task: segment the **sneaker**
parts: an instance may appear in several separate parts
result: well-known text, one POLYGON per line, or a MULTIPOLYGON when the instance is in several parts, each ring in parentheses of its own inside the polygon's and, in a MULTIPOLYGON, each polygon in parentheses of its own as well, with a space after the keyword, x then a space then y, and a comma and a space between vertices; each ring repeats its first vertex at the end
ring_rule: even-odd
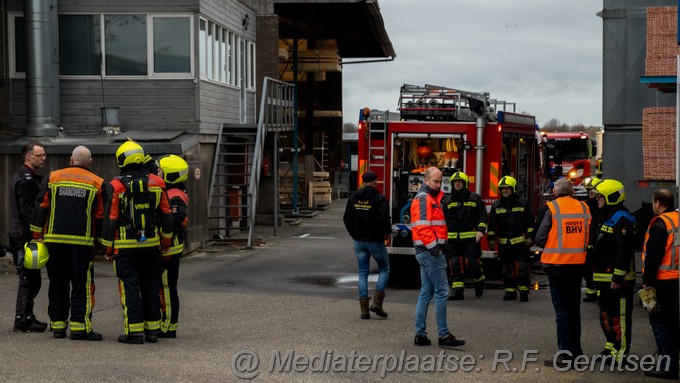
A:
POLYGON ((131 344, 143 344, 144 342, 144 336, 141 334, 129 334, 127 335, 123 335, 119 336, 118 341, 118 342, 122 343, 131 344))
POLYGON ((520 301, 523 302, 528 302, 528 295, 529 295, 528 291, 520 291, 520 301))
POLYGON ((484 291, 484 287, 482 282, 476 282, 474 288, 475 286, 475 296, 478 297, 482 297, 484 291))
POLYGON ((165 332, 161 332, 158 334, 157 335, 158 338, 176 338, 176 331, 170 331, 172 330, 165 332))
POLYGON ((444 348, 452 348, 460 346, 465 345, 465 340, 461 340, 457 339, 450 333, 445 337, 443 338, 439 338, 438 343, 439 347, 444 348))
POLYGON ((76 331, 71 331, 69 338, 72 340, 95 341, 100 341, 103 339, 102 334, 91 331, 92 332, 76 331))
POLYGON ((451 301, 455 300, 464 300, 464 290, 462 289, 451 289, 448 298, 446 299, 451 301))
POLYGON ((53 332, 53 337, 59 339, 65 338, 66 336, 66 330, 56 330, 54 331, 53 332))
POLYGON ((506 301, 516 300, 517 299, 517 295, 516 291, 510 292, 511 291, 506 291, 503 297, 503 300, 506 301))
POLYGON ((426 336, 428 335, 420 335, 416 334, 415 337, 414 341, 414 345, 419 346, 427 346, 431 345, 431 340, 426 336))

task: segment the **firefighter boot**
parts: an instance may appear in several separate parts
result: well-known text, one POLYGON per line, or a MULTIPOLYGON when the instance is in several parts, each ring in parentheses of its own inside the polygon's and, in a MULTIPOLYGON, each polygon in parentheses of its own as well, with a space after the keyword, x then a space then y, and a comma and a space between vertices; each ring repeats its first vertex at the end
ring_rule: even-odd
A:
POLYGON ((360 298, 361 318, 362 319, 370 319, 369 304, 370 297, 366 297, 364 298, 360 298))
POLYGON ((585 302, 597 302, 597 292, 595 289, 595 292, 590 292, 586 291, 585 296, 582 301, 585 302))
POLYGON ((450 293, 447 299, 450 300, 464 300, 464 290, 461 288, 454 288, 450 290, 450 293))
POLYGON ((510 291, 506 290, 504 296, 503 295, 503 300, 506 301, 516 300, 517 298, 517 292, 515 291, 510 291))
POLYGON ((375 294, 373 303, 370 307, 370 311, 371 311, 375 313, 380 317, 385 318, 389 315, 383 310, 382 305, 385 295, 384 291, 376 291, 375 294))
POLYGON ((528 290, 520 290, 519 295, 520 293, 520 301, 523 302, 528 302, 529 298, 528 297, 529 293, 528 290))
POLYGON ((475 282, 474 286, 475 290, 475 296, 478 297, 482 297, 484 291, 484 287, 483 282, 475 282))

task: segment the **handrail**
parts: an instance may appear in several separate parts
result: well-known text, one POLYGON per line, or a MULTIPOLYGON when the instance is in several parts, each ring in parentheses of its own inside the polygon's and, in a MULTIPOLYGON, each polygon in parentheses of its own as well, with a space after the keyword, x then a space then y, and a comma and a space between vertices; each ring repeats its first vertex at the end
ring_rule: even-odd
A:
MULTIPOLYGON (((254 147, 250 181, 248 188, 247 198, 249 199, 249 230, 247 244, 248 248, 252 247, 260 177, 262 158, 266 134, 270 129, 275 130, 279 130, 283 127, 292 126, 293 107, 292 96, 293 98, 292 84, 265 77, 263 82, 257 132, 254 147)), ((278 224, 277 217, 274 217, 274 225, 278 224)), ((279 202, 275 199, 275 209, 279 202)), ((276 161, 276 157, 271 160, 276 161)), ((278 175, 274 176, 278 179, 278 175)))

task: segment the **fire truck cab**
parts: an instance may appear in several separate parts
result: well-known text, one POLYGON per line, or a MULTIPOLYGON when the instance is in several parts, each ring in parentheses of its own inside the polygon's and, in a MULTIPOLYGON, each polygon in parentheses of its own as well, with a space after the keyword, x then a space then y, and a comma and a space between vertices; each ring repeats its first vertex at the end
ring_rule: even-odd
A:
POLYGON ((543 138, 546 149, 546 154, 549 166, 553 173, 553 180, 562 176, 567 177, 571 180, 574 186, 574 197, 582 199, 586 199, 588 195, 587 191, 582 183, 585 179, 597 175, 592 173, 592 168, 596 170, 601 178, 601 174, 593 161, 597 146, 596 142, 592 140, 588 134, 583 132, 544 132, 540 134, 543 138))
MULTIPOLYGON (((548 182, 541 172, 541 138, 533 115, 514 113, 514 104, 490 99, 488 93, 471 92, 431 85, 420 86, 403 85, 400 92, 399 113, 363 109, 359 123, 358 156, 358 176, 369 170, 379 174, 378 189, 386 196, 390 205, 392 220, 392 235, 387 248, 390 255, 392 274, 397 277, 413 278, 419 269, 412 264, 415 260, 410 225, 410 205, 423 180, 425 170, 434 165, 443 171, 442 191, 449 194, 452 187, 449 178, 455 171, 461 170, 469 176, 469 188, 482 196, 488 212, 492 203, 499 198, 498 182, 505 174, 517 178, 517 193, 528 199, 535 210, 547 195, 548 182), (513 111, 506 111, 510 105, 513 111), (399 275, 405 272, 411 275, 399 275)), ((496 258, 498 254, 488 249, 484 238, 482 244, 484 258, 496 258)))

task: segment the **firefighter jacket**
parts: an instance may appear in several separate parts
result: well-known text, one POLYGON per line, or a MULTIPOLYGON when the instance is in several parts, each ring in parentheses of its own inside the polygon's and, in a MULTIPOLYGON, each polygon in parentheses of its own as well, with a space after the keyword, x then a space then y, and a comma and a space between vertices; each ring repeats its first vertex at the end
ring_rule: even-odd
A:
POLYGON ((448 239, 476 239, 477 232, 486 233, 488 220, 486 208, 480 195, 472 192, 468 188, 464 188, 458 191, 453 190, 450 195, 445 198, 443 203, 445 217, 448 233, 448 239))
POLYGON ((375 187, 369 186, 364 186, 348 198, 347 205, 343 217, 344 224, 350 236, 356 241, 377 242, 384 242, 385 236, 391 234, 391 218, 389 212, 389 207, 386 198, 375 187))
POLYGON ((157 248, 160 244, 161 250, 165 251, 170 248, 173 235, 173 218, 165 188, 165 182, 159 177, 149 173, 141 166, 129 165, 121 171, 121 176, 115 178, 106 184, 105 194, 106 198, 104 205, 104 217, 102 227, 102 244, 105 248, 107 255, 127 253, 133 253, 145 248, 157 248), (131 178, 137 179, 148 176, 148 186, 154 217, 149 222, 158 222, 159 227, 145 230, 146 240, 142 240, 131 224, 131 218, 124 214, 127 208, 126 195, 128 191, 124 181, 131 178))
POLYGON ((583 202, 577 200, 570 196, 561 196, 547 203, 547 210, 536 235, 536 245, 543 247, 541 262, 550 265, 580 265, 585 263, 588 240, 589 225, 591 218, 587 205, 583 202))
POLYGON ((183 184, 168 186, 167 194, 173 218, 173 233, 172 244, 167 254, 163 254, 166 258, 176 254, 182 254, 186 237, 188 222, 188 212, 189 198, 183 184))
POLYGON ((514 193, 507 198, 503 197, 493 202, 489 217, 489 225, 486 239, 495 241, 502 246, 514 246, 519 245, 526 246, 526 238, 532 238, 534 220, 532 212, 527 200, 514 193))
POLYGON ((11 238, 20 239, 21 243, 30 241, 31 237, 30 225, 34 216, 36 198, 40 192, 43 176, 36 174, 35 170, 25 164, 23 164, 16 172, 11 179, 9 191, 11 216, 9 235, 11 238))
POLYGON ((104 181, 85 167, 74 166, 51 172, 47 181, 43 183, 42 188, 37 201, 41 201, 31 227, 34 238, 43 238, 45 243, 56 243, 89 246, 94 246, 96 237, 101 231, 101 221, 103 217, 102 186, 104 181))
POLYGON ((447 232, 443 209, 442 200, 444 193, 440 191, 435 194, 426 184, 422 184, 419 190, 413 200, 410 208, 412 236, 416 253, 417 254, 428 251, 433 251, 436 256, 439 252, 437 246, 446 244, 447 240, 447 232))
POLYGON ((634 244, 636 228, 635 219, 622 204, 612 206, 606 206, 601 209, 607 217, 597 228, 597 238, 594 244, 593 253, 594 257, 593 261, 595 269, 593 276, 595 282, 610 282, 621 283, 635 280, 634 254, 635 248, 634 244))
POLYGON ((643 266, 642 270, 643 274, 642 279, 644 285, 654 286, 656 280, 678 280, 679 276, 678 270, 679 248, 673 244, 679 225, 679 215, 678 211, 669 211, 661 214, 653 218, 646 233, 642 256, 643 266))

